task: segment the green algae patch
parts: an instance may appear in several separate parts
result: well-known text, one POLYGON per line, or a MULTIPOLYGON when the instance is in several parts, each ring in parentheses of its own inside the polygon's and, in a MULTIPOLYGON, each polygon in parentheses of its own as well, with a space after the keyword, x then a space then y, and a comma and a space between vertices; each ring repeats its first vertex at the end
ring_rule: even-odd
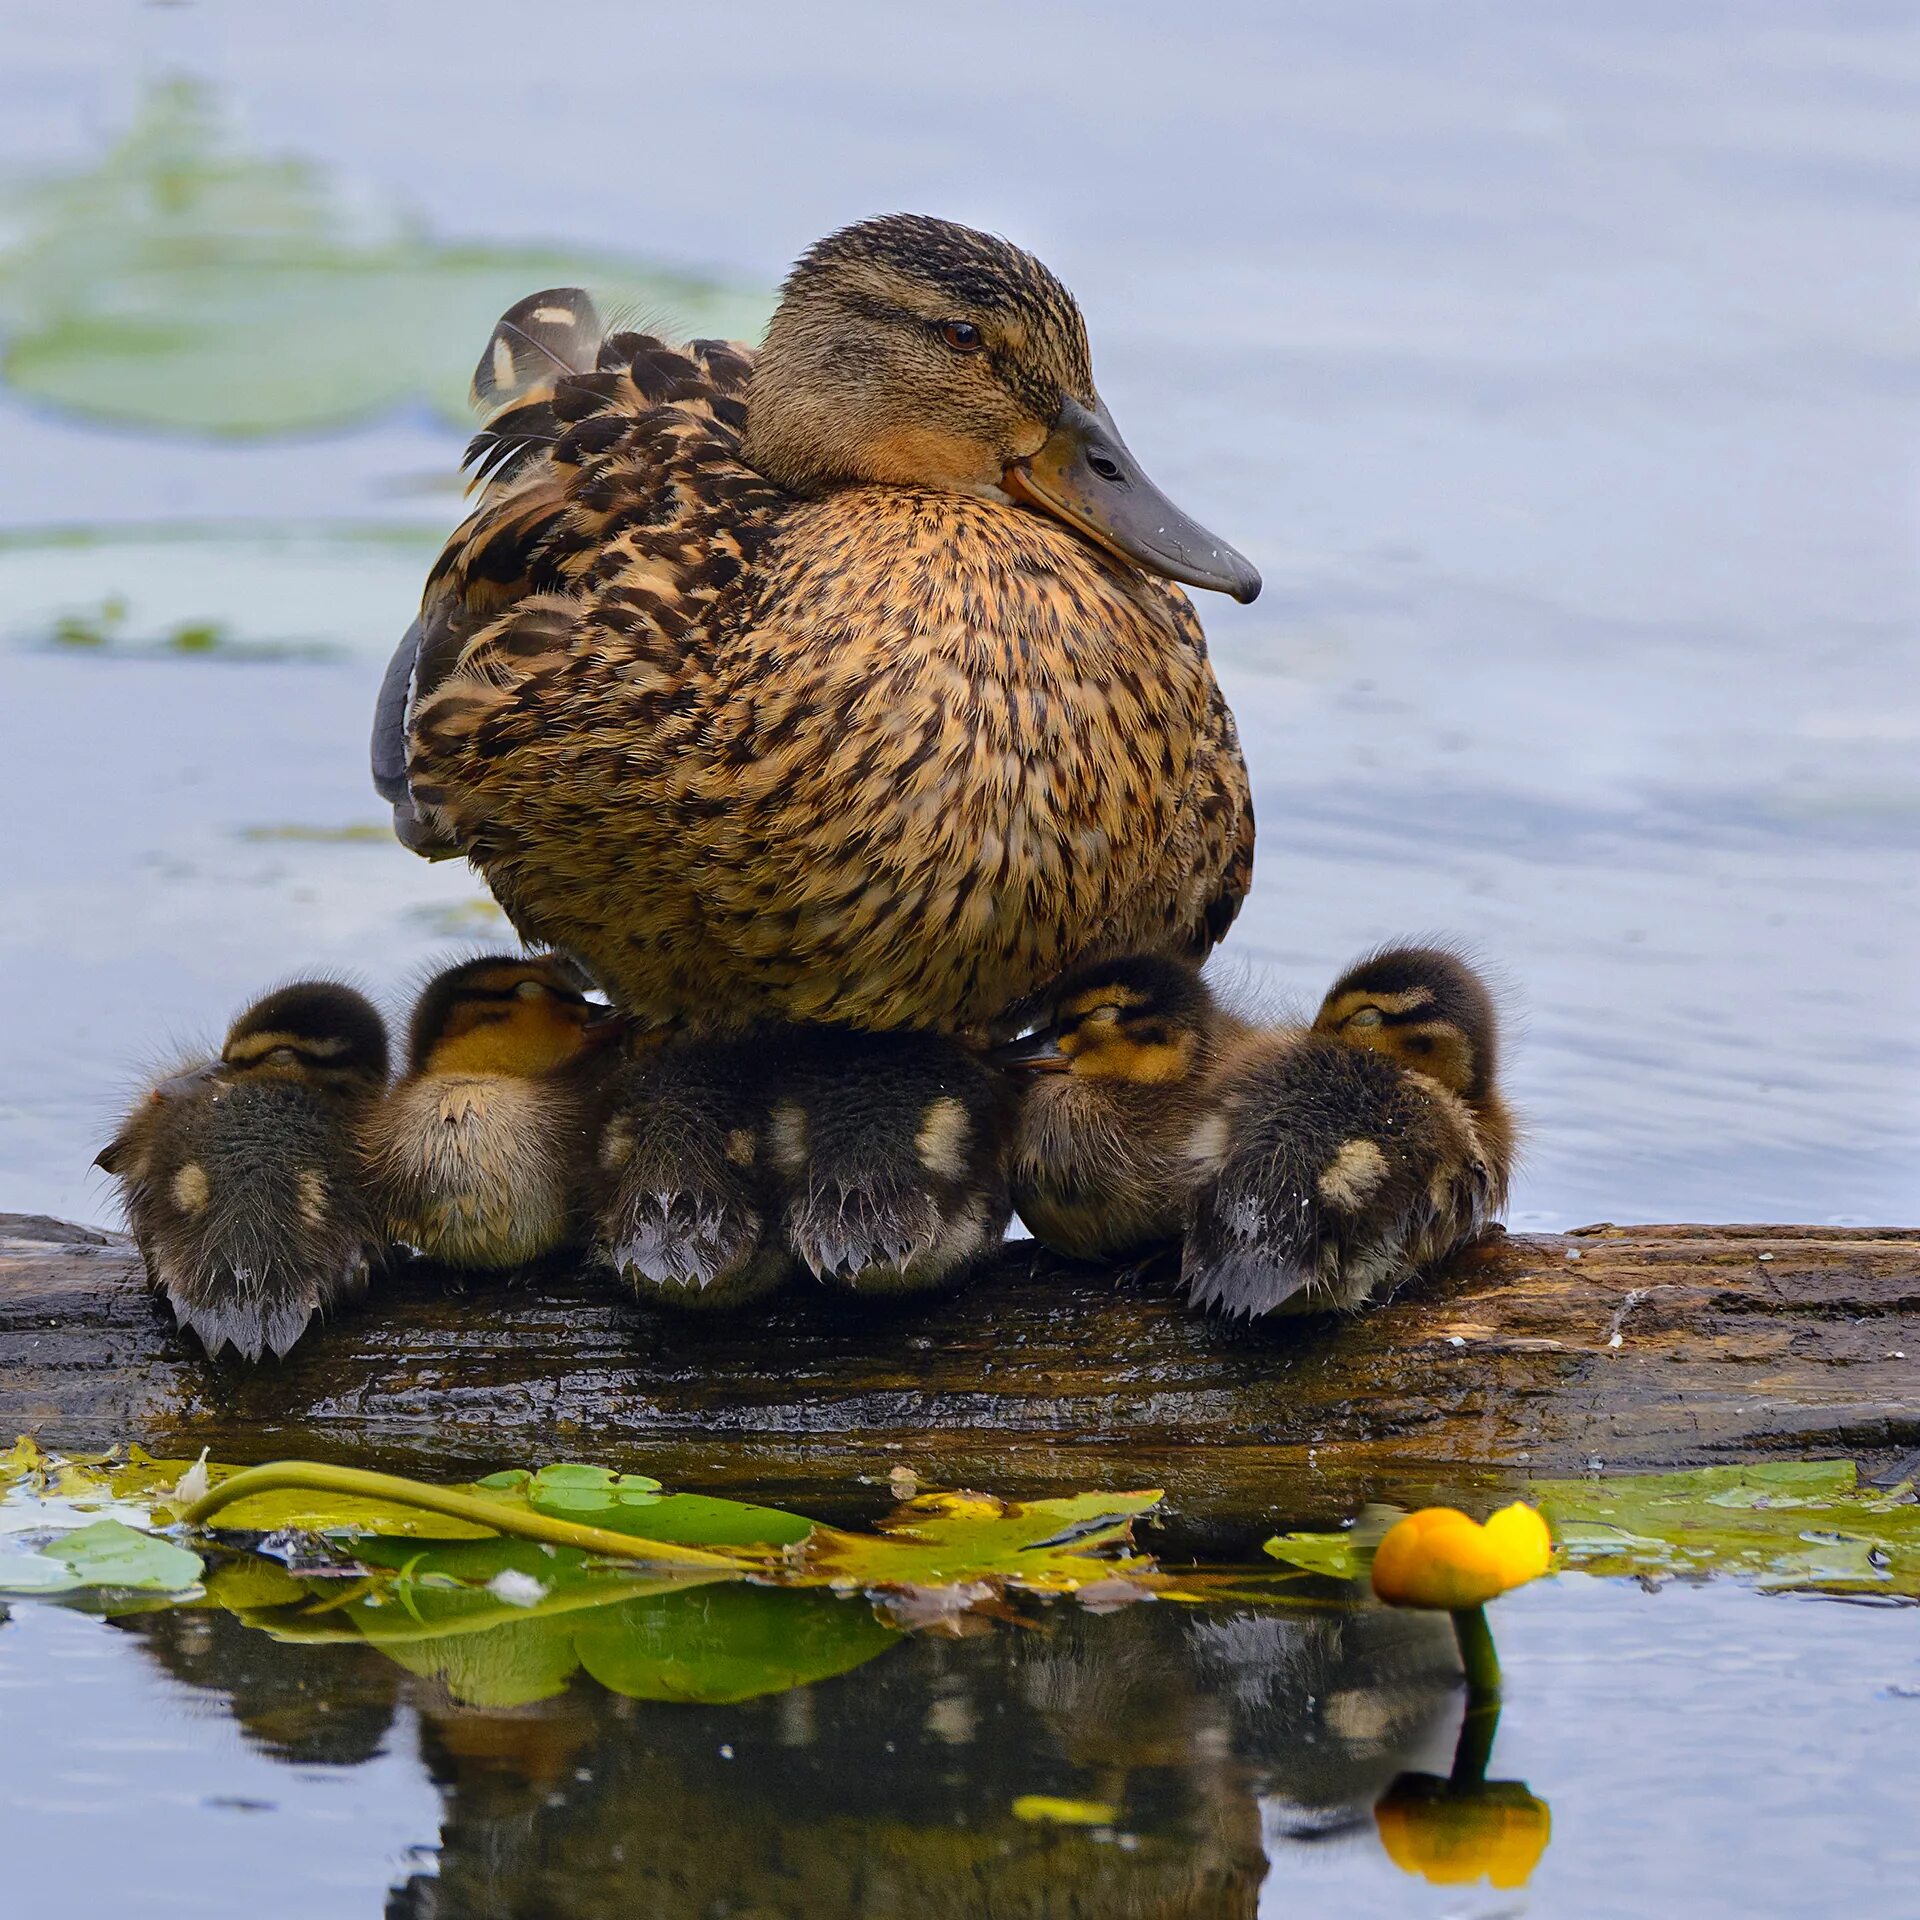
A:
POLYGON ((156 430, 246 438, 316 431, 423 402, 450 419, 463 419, 469 372, 501 311, 531 291, 567 283, 589 286, 608 314, 660 314, 686 335, 756 335, 771 306, 766 296, 644 262, 552 248, 453 244, 434 238, 403 213, 351 206, 318 167, 298 158, 249 155, 234 142, 205 87, 173 81, 152 90, 127 132, 90 168, 17 186, 0 201, 11 237, 0 249, 0 376, 26 397, 72 414, 156 430))

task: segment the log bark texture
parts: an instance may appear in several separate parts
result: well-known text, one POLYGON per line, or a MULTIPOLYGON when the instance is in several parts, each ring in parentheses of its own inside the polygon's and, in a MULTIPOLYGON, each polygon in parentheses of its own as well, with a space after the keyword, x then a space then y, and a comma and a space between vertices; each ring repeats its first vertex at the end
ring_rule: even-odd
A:
POLYGON ((278 1365, 213 1365, 170 1328, 126 1239, 37 1217, 0 1215, 0 1427, 69 1450, 135 1438, 155 1451, 249 1461, 299 1454, 433 1472, 577 1456, 652 1471, 673 1483, 785 1496, 823 1512, 852 1485, 905 1466, 926 1482, 1018 1492, 1059 1486, 1165 1486, 1175 1513, 1204 1533, 1343 1509, 1362 1493, 1465 1498, 1519 1475, 1668 1467, 1790 1455, 1848 1456, 1886 1472, 1920 1449, 1920 1231, 1765 1226, 1590 1227, 1566 1235, 1493 1236, 1435 1276, 1358 1318, 1237 1327, 1184 1310, 1166 1270, 1118 1275, 1069 1265, 1017 1243, 966 1291, 938 1300, 878 1306, 806 1286, 733 1316, 674 1316, 636 1304, 605 1278, 560 1269, 509 1284, 406 1269, 278 1365))

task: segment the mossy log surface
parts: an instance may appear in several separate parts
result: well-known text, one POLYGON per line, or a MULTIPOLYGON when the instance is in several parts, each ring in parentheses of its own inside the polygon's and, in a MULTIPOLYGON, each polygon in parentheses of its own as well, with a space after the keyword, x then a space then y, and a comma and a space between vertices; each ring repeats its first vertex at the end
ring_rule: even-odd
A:
POLYGON ((300 1454, 437 1472, 570 1456, 647 1468, 674 1482, 826 1502, 905 1466, 928 1482, 996 1488, 1164 1486, 1177 1515, 1207 1531, 1343 1508, 1362 1493, 1465 1497, 1518 1475, 1644 1469, 1791 1455, 1847 1455, 1884 1470, 1920 1448, 1920 1231, 1765 1226, 1590 1227, 1567 1235, 1496 1235, 1385 1305, 1353 1319, 1232 1326, 1183 1309, 1166 1269, 1118 1275, 1071 1266, 1017 1243, 961 1294, 894 1306, 848 1299, 809 1285, 730 1317, 671 1315, 639 1306, 603 1277, 560 1270, 508 1283, 404 1269, 277 1365, 211 1364, 169 1326, 126 1239, 37 1217, 0 1215, 0 1429, 71 1449, 136 1438, 154 1450, 249 1461, 300 1454))

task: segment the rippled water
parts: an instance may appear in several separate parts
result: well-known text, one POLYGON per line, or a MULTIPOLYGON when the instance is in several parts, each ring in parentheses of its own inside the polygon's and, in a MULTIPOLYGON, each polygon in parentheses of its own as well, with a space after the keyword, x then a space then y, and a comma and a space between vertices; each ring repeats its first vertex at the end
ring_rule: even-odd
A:
MULTIPOLYGON (((1448 1632, 1432 1615, 1303 1615, 1149 1605, 1098 1618, 1062 1603, 1027 1628, 904 1640, 855 1673, 727 1707, 625 1698, 585 1679, 551 1682, 491 1633, 423 1660, 407 1648, 283 1646, 216 1610, 136 1614, 108 1626, 45 1606, 22 1610, 0 1636, 0 1855, 16 1911, 44 1914, 274 1913, 287 1919, 498 1920, 643 1914, 653 1919, 945 1916, 1007 1920, 1271 1920, 1303 1910, 1359 1915, 1801 1916, 1897 1911, 1920 1866, 1912 1809, 1920 1789, 1920 1656, 1912 1611, 1763 1597, 1727 1586, 1645 1592, 1573 1576, 1502 1602, 1496 1614, 1509 1689, 1490 1774, 1526 1784, 1545 1849, 1526 1887, 1435 1883, 1384 1847, 1373 1806, 1401 1772, 1447 1773, 1462 1715, 1448 1632), (1056 1825, 1015 1811, 1031 1795, 1108 1808, 1091 1826, 1056 1825), (1728 1755, 1765 1755, 1763 1768, 1729 1767, 1728 1755)), ((1495 1843, 1470 1855, 1482 1869, 1517 1857, 1495 1843)))
MULTIPOLYGON (((1920 1195, 1920 942, 1913 223, 1920 186, 1920 28, 1908 7, 1711 4, 1095 7, 575 9, 45 7, 0 0, 0 181, 90 165, 164 75, 210 82, 255 152, 302 154, 358 203, 411 209, 434 235, 638 254, 763 288, 809 237, 881 207, 930 208, 1032 244, 1082 296, 1107 400, 1157 478, 1264 566, 1263 599, 1203 608, 1257 779, 1260 873, 1221 966, 1254 994, 1309 1000, 1352 952, 1399 931, 1457 935, 1507 976, 1518 1025, 1510 1077, 1533 1130, 1517 1223, 1686 1218, 1912 1221, 1920 1195)), ((1527 1892, 1433 1888, 1396 1870, 1373 1835, 1371 1798, 1397 1768, 1444 1766, 1458 1700, 1403 1650, 1268 1620, 1141 1613, 895 1650, 861 1673, 734 1709, 631 1703, 579 1683, 547 1702, 483 1710, 371 1653, 281 1648, 224 1622, 22 1610, 0 1630, 0 1876, 22 1912, 378 1913, 398 1916, 845 1913, 1877 1913, 1914 1878, 1915 1614, 1710 1589, 1652 1594, 1573 1581, 1507 1603, 1502 1638, 1515 1684, 1496 1766, 1553 1804, 1554 1841, 1527 1892), (1010 1802, 1032 1792, 1117 1798, 1123 1817, 1099 1832, 1017 1823, 1010 1802)), ((344 966, 396 999, 430 956, 489 931, 470 879, 383 842, 361 758, 372 683, 449 520, 459 433, 421 405, 328 433, 224 444, 85 425, 0 387, 0 1205, 101 1219, 109 1198, 87 1166, 137 1068, 290 972, 344 966), (125 646, 60 648, 54 624, 119 597, 125 646), (142 644, 213 620, 239 645, 204 657, 142 644)))

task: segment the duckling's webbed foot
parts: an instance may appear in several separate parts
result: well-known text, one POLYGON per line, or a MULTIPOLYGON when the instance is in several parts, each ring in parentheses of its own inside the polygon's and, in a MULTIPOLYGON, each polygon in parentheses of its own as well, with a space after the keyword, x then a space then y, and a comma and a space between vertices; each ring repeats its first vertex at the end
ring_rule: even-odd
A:
POLYGON ((1442 1256, 1484 1224, 1486 1181, 1472 1124, 1453 1097, 1369 1052, 1308 1035, 1278 1057, 1241 1075, 1224 1089, 1222 1108, 1197 1128, 1192 1148, 1202 1176, 1190 1202, 1182 1275, 1190 1300, 1199 1306, 1250 1317, 1357 1308, 1442 1256))
POLYGON ((1003 1166, 1002 1092, 985 1065, 959 1045, 935 1035, 819 1029, 789 1035, 770 1123, 772 1154, 785 1190, 785 1236, 802 1263, 819 1279, 863 1292, 909 1292, 953 1283, 1001 1243, 1012 1211, 1003 1166))
POLYGON ((773 1230, 775 1207, 766 1164, 765 1072, 747 1042, 694 1041, 638 1053, 613 1074, 596 1150, 599 1185, 595 1253, 642 1296, 689 1308, 736 1305, 772 1291, 788 1273, 791 1263, 773 1230))

